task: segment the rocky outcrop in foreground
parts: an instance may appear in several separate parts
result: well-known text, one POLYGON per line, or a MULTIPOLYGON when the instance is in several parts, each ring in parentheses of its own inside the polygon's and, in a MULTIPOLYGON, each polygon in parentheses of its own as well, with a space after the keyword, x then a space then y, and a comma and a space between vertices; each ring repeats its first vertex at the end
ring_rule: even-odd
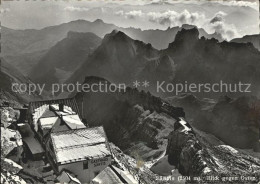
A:
POLYGON ((179 172, 183 174, 184 175, 198 176, 204 173, 211 171, 207 166, 205 159, 202 155, 204 150, 203 149, 201 144, 196 137, 192 129, 189 124, 182 119, 180 121, 175 123, 175 129, 169 136, 168 145, 166 154, 168 154, 169 162, 170 163, 178 166, 179 172))
MULTIPOLYGON (((237 183, 242 182, 248 182, 245 178, 250 178, 248 183, 254 183, 259 180, 260 176, 260 161, 258 158, 250 156, 239 151, 227 145, 213 145, 209 142, 205 138, 202 140, 201 136, 197 136, 192 129, 189 124, 182 119, 180 121, 175 123, 175 130, 169 135, 169 139, 167 149, 168 158, 170 163, 176 165, 180 173, 186 176, 200 176, 202 184, 209 181, 209 178, 206 176, 215 176, 219 178, 217 181, 222 182, 224 177, 235 176, 239 179, 236 180, 237 183)), ((197 130, 196 133, 200 133, 197 130)))
POLYGON ((4 158, 1 158, 1 183, 4 184, 9 184, 13 183, 15 184, 17 183, 22 184, 26 184, 26 183, 22 178, 17 175, 23 168, 21 166, 9 159, 4 158))

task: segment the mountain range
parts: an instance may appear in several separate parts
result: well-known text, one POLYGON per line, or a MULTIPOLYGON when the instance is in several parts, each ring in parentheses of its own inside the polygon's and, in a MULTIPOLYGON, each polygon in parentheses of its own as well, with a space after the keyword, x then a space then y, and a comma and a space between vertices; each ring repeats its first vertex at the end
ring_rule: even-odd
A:
POLYGON ((248 35, 241 38, 237 38, 230 41, 232 42, 241 43, 252 43, 256 49, 257 48, 259 51, 260 49, 260 35, 248 35))
MULTIPOLYGON (((178 83, 186 81, 189 83, 204 84, 208 83, 213 84, 219 83, 221 81, 228 84, 237 84, 240 82, 247 84, 251 84, 251 88, 252 94, 259 96, 260 62, 260 53, 251 43, 247 43, 219 42, 215 39, 208 40, 204 38, 199 38, 199 32, 196 28, 188 30, 183 30, 177 33, 175 41, 170 44, 168 48, 162 51, 163 54, 168 55, 172 58, 177 66, 175 76, 174 82, 178 83)), ((196 95, 202 94, 203 97, 215 96, 212 93, 208 96, 207 93, 200 93, 196 95)), ((227 93, 230 95, 234 95, 236 93, 227 93)))
POLYGON ((48 82, 53 83, 62 83, 72 75, 83 63, 92 52, 98 47, 101 42, 101 38, 92 33, 84 33, 72 32, 70 31, 65 39, 61 40, 46 53, 32 69, 31 73, 29 75, 35 81, 39 83, 46 83, 46 76, 48 76, 48 82), (45 72, 41 72, 43 68, 45 72))
MULTIPOLYGON (((26 92, 20 92, 19 90, 20 88, 13 88, 11 84, 15 83, 19 85, 23 84, 29 86, 27 85, 32 84, 32 81, 28 78, 21 74, 19 70, 15 68, 4 60, 2 59, 0 62, 0 68, 1 66, 0 73, 0 89, 1 103, 4 101, 11 101, 16 103, 14 104, 21 103, 19 104, 27 103, 32 100, 38 100, 42 98, 37 91, 33 92, 30 96, 27 88, 26 92)), ((24 85, 22 88, 21 86, 21 90, 24 90, 24 85)))
MULTIPOLYGON (((120 31, 115 31, 105 36, 100 46, 90 55, 79 69, 69 78, 67 82, 82 82, 87 75, 93 75, 103 77, 113 82, 118 83, 123 82, 129 85, 136 80, 146 80, 150 81, 150 86, 149 91, 156 95, 156 85, 157 81, 162 81, 174 83, 180 83, 213 84, 223 82, 229 84, 237 84, 240 82, 247 84, 251 84, 251 90, 253 95, 259 96, 259 87, 260 71, 256 68, 260 68, 260 52, 249 43, 218 42, 216 39, 207 39, 199 37, 199 31, 195 28, 187 30, 185 28, 178 32, 174 42, 170 43, 168 48, 164 50, 157 50, 150 45, 137 40, 134 40, 120 31)), ((236 93, 228 92, 227 93, 202 92, 194 93, 203 97, 212 97, 217 98, 221 95, 227 94, 233 96, 240 96, 241 92, 236 93)), ((171 96, 176 95, 171 93, 157 94, 158 95, 171 96)))
MULTIPOLYGON (((168 44, 174 40, 175 36, 182 28, 189 29, 195 26, 185 25, 181 27, 173 27, 166 30, 144 30, 133 28, 122 28, 115 25, 106 23, 99 19, 96 20, 92 22, 84 20, 79 20, 66 23, 59 25, 48 27, 38 30, 34 29, 20 30, 15 30, 2 26, 1 29, 2 39, 1 37, 2 45, 2 54, 5 59, 9 63, 13 65, 21 71, 24 75, 29 76, 32 71, 37 64, 49 54, 48 51, 56 47, 57 43, 65 39, 70 31, 75 32, 88 32, 96 34, 98 37, 103 38, 107 34, 111 32, 116 29, 123 32, 132 38, 142 41, 146 43, 151 43, 154 47, 158 49, 162 49, 167 48, 168 44)), ((214 37, 222 40, 221 36, 217 34, 207 34, 203 29, 199 29, 200 35, 205 37, 210 38, 214 37)))
MULTIPOLYGON (((218 175, 222 176, 241 175, 253 175, 259 177, 260 170, 259 157, 250 156, 251 152, 247 150, 242 151, 236 148, 251 149, 256 147, 259 152, 259 143, 255 146, 259 137, 259 125, 256 124, 258 116, 252 113, 252 104, 260 101, 255 97, 242 97, 236 98, 224 97, 218 100, 212 100, 208 98, 201 100, 193 95, 186 95, 164 99, 155 96, 167 97, 175 95, 171 93, 158 94, 153 87, 157 81, 164 81, 174 83, 216 83, 220 80, 231 83, 235 83, 240 81, 252 84, 252 94, 259 97, 260 63, 260 52, 250 43, 220 42, 214 38, 201 37, 200 30, 195 27, 185 27, 177 31, 173 39, 165 49, 159 50, 149 43, 135 39, 120 30, 112 30, 107 34, 102 21, 95 21, 102 28, 97 34, 71 31, 62 33, 54 26, 53 36, 49 38, 32 39, 30 43, 24 44, 22 38, 11 39, 12 43, 21 40, 21 45, 9 44, 9 56, 15 52, 32 56, 36 53, 44 53, 38 61, 33 59, 26 64, 32 68, 27 73, 33 81, 50 84, 54 82, 80 82, 89 84, 101 82, 106 83, 127 83, 130 87, 133 80, 149 80, 151 87, 145 90, 128 87, 125 92, 105 93, 76 93, 75 98, 84 121, 90 126, 103 125, 109 141, 114 143, 123 151, 122 155, 138 155, 144 162, 157 160, 153 168, 154 174, 162 174, 156 171, 155 167, 159 165, 170 173, 172 169, 167 169, 164 165, 170 165, 179 171, 181 175, 190 176, 218 175), (102 31, 104 32, 103 39, 101 37, 102 31), (37 44, 44 46, 37 48, 37 44), (35 46, 27 46, 31 44, 35 46)), ((0 79, 1 94, 23 103, 37 99, 38 95, 29 96, 25 94, 15 94, 10 88, 11 82, 26 83, 31 83, 30 79, 21 74, 12 64, 17 65, 4 59, 1 65, 0 79)), ((215 93, 198 93, 199 97, 206 97, 217 98, 221 94, 215 93)), ((31 33, 38 30, 25 30, 21 36, 31 33)), ((231 94, 232 97, 241 94, 231 94)))
MULTIPOLYGON (((148 80, 150 83, 149 91, 157 95, 172 96, 175 94, 156 94, 155 85, 157 81, 162 81, 174 83, 217 83, 221 81, 232 84, 240 82, 250 83, 253 95, 259 96, 259 82, 260 74, 259 69, 260 52, 250 43, 221 42, 215 38, 211 38, 201 29, 188 25, 183 25, 182 28, 171 28, 165 31, 159 30, 149 30, 143 31, 132 28, 126 28, 117 30, 113 30, 116 26, 112 24, 107 24, 100 20, 90 22, 81 20, 68 23, 39 30, 28 30, 16 31, 3 28, 3 40, 10 38, 11 42, 4 44, 3 57, 6 58, 8 63, 12 64, 17 67, 22 71, 18 66, 22 64, 26 69, 25 75, 29 75, 32 81, 49 85, 53 83, 74 82, 78 81, 83 82, 85 76, 92 75, 103 77, 115 83, 123 82, 130 86, 134 80, 148 80), (159 50, 153 46, 153 43, 170 43, 166 49, 159 50), (28 59, 25 63, 23 56, 18 56, 20 54, 30 55, 32 60, 28 59), (17 61, 18 65, 8 59, 15 56, 18 52, 17 61), (85 33, 75 32, 75 30, 82 31, 85 33), (35 56, 40 53, 41 57, 35 56), (39 58, 38 62, 34 57, 39 58), (111 30, 110 34, 105 34, 111 30), (13 48, 6 51, 7 48, 13 48), (137 37, 142 41, 134 38, 137 37), (101 37, 105 36, 101 41, 101 37)), ((218 98, 219 93, 199 93, 195 95, 218 98)), ((238 94, 228 93, 228 95, 240 95, 238 94)))
POLYGON ((81 81, 85 78, 84 74, 98 76, 106 78, 111 81, 118 83, 125 83, 130 84, 130 82, 138 78, 142 73, 142 71, 148 63, 158 60, 160 60, 159 51, 153 48, 151 44, 146 44, 138 40, 134 40, 121 31, 115 30, 105 36, 101 44, 91 55, 80 68, 68 81, 70 82, 81 81))

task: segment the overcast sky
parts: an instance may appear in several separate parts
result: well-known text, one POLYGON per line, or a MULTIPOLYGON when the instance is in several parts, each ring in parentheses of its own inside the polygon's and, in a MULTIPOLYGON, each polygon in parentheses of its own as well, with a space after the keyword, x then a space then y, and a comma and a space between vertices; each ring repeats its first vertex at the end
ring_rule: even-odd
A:
POLYGON ((56 25, 74 20, 81 19, 93 21, 98 18, 108 23, 112 23, 118 26, 125 27, 134 27, 144 29, 166 29, 167 27, 180 26, 183 24, 192 24, 205 29, 208 33, 218 32, 222 34, 225 38, 230 39, 248 34, 255 34, 259 33, 259 1, 234 1, 222 2, 194 1, 177 1, 169 0, 168 3, 154 3, 159 1, 143 0, 105 1, 98 0, 92 1, 81 1, 6 1, 2 2, 0 16, 2 25, 14 29, 26 29, 30 28, 39 29, 49 26, 56 25))

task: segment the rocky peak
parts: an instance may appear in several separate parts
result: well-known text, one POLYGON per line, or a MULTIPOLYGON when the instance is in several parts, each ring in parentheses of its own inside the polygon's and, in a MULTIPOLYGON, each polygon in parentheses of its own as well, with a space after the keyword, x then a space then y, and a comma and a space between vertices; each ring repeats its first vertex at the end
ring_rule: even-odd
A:
POLYGON ((139 63, 138 61, 142 59, 143 60, 147 58, 153 58, 159 55, 159 51, 153 48, 151 44, 145 44, 144 42, 137 40, 135 40, 130 37, 123 32, 117 30, 113 30, 113 31, 105 36, 102 42, 102 44, 98 52, 101 51, 102 53, 105 51, 110 51, 106 53, 111 56, 112 54, 113 53, 119 55, 116 60, 120 59, 118 58, 127 58, 129 59, 124 59, 121 64, 127 61, 124 60, 133 59, 134 64, 135 63, 139 63), (137 57, 140 55, 142 57, 137 57))
POLYGON ((196 28, 197 30, 197 26, 193 25, 185 24, 183 24, 181 28, 184 29, 189 30, 187 29, 192 29, 196 28))
POLYGON ((144 47, 144 49, 151 49, 155 51, 157 51, 158 50, 154 49, 150 43, 146 44, 144 42, 137 40, 135 40, 130 37, 123 32, 115 29, 110 33, 106 35, 105 36, 102 43, 104 44, 111 43, 116 43, 129 44, 133 44, 132 46, 140 47, 144 47))
POLYGON ((97 19, 92 23, 105 24, 103 20, 101 19, 97 19))
POLYGON ((195 26, 194 28, 188 29, 183 29, 177 33, 175 40, 177 41, 180 40, 188 40, 186 39, 198 40, 199 38, 199 31, 195 26))
POLYGON ((190 44, 199 40, 199 35, 200 35, 199 31, 195 26, 194 28, 188 29, 184 29, 184 28, 176 34, 175 41, 169 44, 168 50, 169 49, 174 48, 176 44, 177 45, 182 44, 188 45, 192 45, 190 44))
POLYGON ((190 127, 188 123, 183 120, 178 121, 174 124, 175 129, 169 136, 167 150, 166 154, 168 154, 168 161, 172 164, 176 165, 180 173, 187 176, 203 176, 211 174, 214 175, 226 176, 233 175, 239 176, 250 175, 254 175, 259 177, 260 166, 258 158, 254 158, 227 145, 210 145, 208 137, 197 131, 196 132, 190 127))
POLYGON ((105 35, 103 43, 105 42, 112 41, 128 41, 132 40, 131 38, 121 31, 117 30, 113 30, 112 32, 106 35, 105 35))

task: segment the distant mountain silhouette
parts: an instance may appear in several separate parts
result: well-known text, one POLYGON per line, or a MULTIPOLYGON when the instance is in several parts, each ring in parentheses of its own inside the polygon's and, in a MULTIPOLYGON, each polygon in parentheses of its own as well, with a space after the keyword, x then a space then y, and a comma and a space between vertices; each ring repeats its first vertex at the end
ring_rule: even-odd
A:
MULTIPOLYGON (((221 81, 232 84, 240 82, 252 84, 253 95, 259 96, 259 85, 260 73, 258 69, 260 66, 260 52, 250 43, 221 42, 208 34, 203 30, 191 25, 183 25, 183 28, 170 28, 164 31, 160 30, 149 30, 143 31, 138 29, 130 28, 125 29, 121 28, 115 30, 116 25, 104 23, 101 19, 91 22, 81 20, 68 23, 39 30, 8 31, 9 36, 15 34, 24 36, 30 33, 33 35, 37 32, 39 42, 43 46, 42 49, 46 48, 51 45, 48 39, 57 40, 61 39, 71 30, 96 32, 98 36, 104 37, 102 43, 96 39, 91 45, 83 35, 84 33, 76 33, 70 32, 68 37, 62 40, 42 55, 41 60, 36 62, 30 75, 37 82, 49 84, 55 82, 69 82, 82 81, 86 75, 94 75, 106 78, 113 82, 124 82, 130 85, 135 80, 150 80, 152 88, 146 89, 153 92, 155 82, 164 80, 167 82, 182 83, 186 81, 189 83, 215 83, 221 81), (161 43, 165 44, 171 42, 167 48, 162 50, 155 49, 152 44, 148 44, 147 40, 159 44, 161 43), (43 75, 38 71, 46 71, 43 75), (43 42, 47 44, 45 48, 43 42), (110 34, 106 34, 109 30, 110 34), (135 40, 137 36, 139 40, 135 40), (133 37, 129 36, 131 33, 133 37)), ((34 50, 33 54, 46 51, 38 51, 35 46, 26 47, 22 41, 22 44, 17 46, 16 50, 22 49, 22 53, 26 53, 30 48, 34 50)), ((215 93, 201 93, 196 95, 207 97, 217 97, 221 94, 215 93)), ((35 43, 35 37, 31 36, 31 43, 35 43)), ((15 42, 14 36, 10 43, 15 42)), ((167 96, 171 96, 174 94, 163 94, 167 96)), ((86 33, 88 36, 92 33, 86 33)), ((220 36, 215 33, 214 36, 220 36)), ((30 45, 27 38, 28 45, 30 45)))
POLYGON ((31 73, 30 72, 30 77, 35 81, 41 83, 46 83, 46 76, 48 76, 48 84, 53 83, 62 83, 70 77, 70 75, 76 71, 93 51, 98 47, 101 42, 101 38, 92 33, 87 33, 69 32, 66 38, 59 42, 48 51, 47 54, 42 57, 36 66, 34 66, 31 73), (43 70, 46 72, 41 72, 43 70))
MULTIPOLYGON (((32 84, 32 82, 28 78, 24 76, 14 67, 9 64, 4 60, 2 58, 1 62, 0 79, 0 92, 1 98, 8 98, 5 100, 9 101, 13 101, 21 103, 26 103, 32 100, 38 100, 41 98, 37 91, 36 92, 29 95, 28 90, 27 91, 23 93, 19 91, 19 88, 13 87, 12 86, 13 83, 20 85, 22 84, 25 85, 32 84)), ((24 90, 24 87, 21 87, 21 90, 24 90)))
POLYGON ((252 43, 256 49, 257 48, 260 52, 260 34, 256 35, 248 35, 241 38, 237 38, 230 41, 232 42, 241 43, 252 43))
MULTIPOLYGON (((132 38, 138 40, 142 41, 146 43, 151 43, 153 47, 159 49, 163 49, 167 48, 169 43, 173 41, 178 31, 182 29, 181 27, 173 27, 166 30, 143 30, 135 28, 121 28, 113 24, 106 23, 99 19, 92 22, 84 20, 78 20, 54 26, 47 27, 43 29, 37 30, 33 29, 23 30, 15 30, 7 28, 3 26, 1 31, 2 35, 2 53, 6 61, 10 63, 16 67, 25 75, 29 75, 33 69, 34 66, 38 64, 40 58, 44 57, 47 52, 60 41, 67 37, 68 32, 91 32, 102 38, 107 34, 111 32, 116 29, 123 32, 132 38)), ((203 36, 207 38, 211 38, 215 36, 213 35, 207 34, 203 29, 199 29, 200 33, 200 36, 203 36)), ((193 26, 183 25, 188 29, 195 27, 193 26)))

